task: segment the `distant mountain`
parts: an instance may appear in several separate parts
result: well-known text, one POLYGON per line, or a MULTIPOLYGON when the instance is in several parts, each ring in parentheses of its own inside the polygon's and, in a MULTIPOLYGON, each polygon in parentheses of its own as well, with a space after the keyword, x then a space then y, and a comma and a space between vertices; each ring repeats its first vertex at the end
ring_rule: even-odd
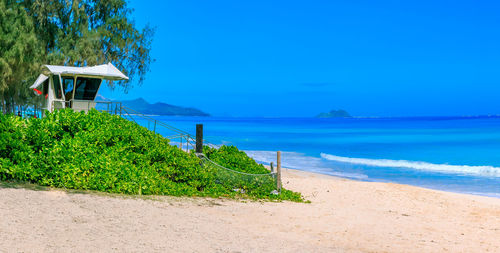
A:
POLYGON ((346 111, 341 109, 339 110, 332 110, 329 112, 325 113, 321 113, 316 116, 318 118, 348 118, 353 117, 346 111))
MULTIPOLYGON (((198 109, 178 106, 173 105, 160 102, 152 104, 148 103, 144 98, 137 98, 139 99, 121 101, 123 105, 131 109, 144 114, 154 115, 175 116, 210 116, 210 115, 198 109)), ((99 94, 95 97, 97 101, 114 101, 99 94)))
POLYGON ((160 102, 152 104, 148 103, 147 101, 142 98, 137 98, 139 99, 122 101, 123 105, 144 114, 157 115, 180 116, 210 116, 210 115, 198 109, 178 106, 173 105, 160 102))

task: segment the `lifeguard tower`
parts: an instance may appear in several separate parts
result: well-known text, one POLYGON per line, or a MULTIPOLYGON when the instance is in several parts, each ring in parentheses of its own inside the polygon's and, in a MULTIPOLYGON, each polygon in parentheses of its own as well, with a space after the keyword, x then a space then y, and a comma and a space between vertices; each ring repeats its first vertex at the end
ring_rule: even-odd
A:
POLYGON ((41 73, 35 82, 30 88, 34 90, 37 95, 43 96, 42 114, 46 109, 51 112, 56 109, 71 108, 76 111, 88 111, 96 106, 95 98, 103 80, 128 80, 129 78, 121 72, 114 66, 110 63, 106 64, 88 67, 77 67, 49 65, 44 65, 41 73))

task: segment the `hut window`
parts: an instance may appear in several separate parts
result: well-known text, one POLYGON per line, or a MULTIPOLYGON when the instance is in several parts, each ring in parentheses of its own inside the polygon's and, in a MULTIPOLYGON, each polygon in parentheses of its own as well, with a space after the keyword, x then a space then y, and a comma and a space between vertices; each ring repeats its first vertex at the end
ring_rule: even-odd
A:
POLYGON ((84 100, 94 100, 102 80, 97 78, 88 78, 78 77, 76 82, 75 99, 84 100))
POLYGON ((62 81, 63 81, 63 85, 65 97, 65 100, 68 101, 72 99, 73 92, 74 86, 74 78, 72 77, 64 77, 62 81))
POLYGON ((44 97, 48 94, 49 83, 48 79, 42 83, 42 93, 44 97))
POLYGON ((62 99, 62 92, 60 82, 59 76, 58 75, 54 75, 52 76, 53 80, 54 90, 56 98, 61 99, 62 99))

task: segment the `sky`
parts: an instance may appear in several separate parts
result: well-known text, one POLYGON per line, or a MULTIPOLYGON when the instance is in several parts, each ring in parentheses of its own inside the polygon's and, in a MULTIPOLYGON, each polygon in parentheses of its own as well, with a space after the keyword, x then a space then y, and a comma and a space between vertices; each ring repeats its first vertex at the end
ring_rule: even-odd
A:
POLYGON ((129 5, 134 9, 132 16, 139 28, 148 23, 156 28, 151 54, 155 60, 141 87, 133 82, 134 87, 126 95, 123 91, 104 88, 99 92, 104 96, 118 101, 142 97, 149 102, 163 102, 175 105, 198 108, 215 116, 248 117, 307 117, 335 109, 345 109, 353 116, 427 116, 500 114, 500 1, 363 1, 349 0, 343 1, 287 0, 283 1, 261 0, 244 1, 226 0, 197 1, 189 0, 142 1, 132 0, 129 5))

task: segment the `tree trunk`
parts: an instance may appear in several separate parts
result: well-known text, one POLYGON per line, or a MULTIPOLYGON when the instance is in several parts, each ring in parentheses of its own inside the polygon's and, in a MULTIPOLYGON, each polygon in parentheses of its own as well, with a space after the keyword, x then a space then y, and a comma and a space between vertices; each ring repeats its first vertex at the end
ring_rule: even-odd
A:
POLYGON ((15 114, 15 104, 14 99, 15 98, 11 97, 11 113, 14 114, 15 114))

